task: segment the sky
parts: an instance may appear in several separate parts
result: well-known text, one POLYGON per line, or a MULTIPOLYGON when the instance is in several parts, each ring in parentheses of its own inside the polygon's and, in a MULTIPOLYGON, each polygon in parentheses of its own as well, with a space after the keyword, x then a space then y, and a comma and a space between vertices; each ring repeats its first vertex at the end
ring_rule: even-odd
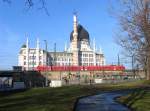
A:
POLYGON ((25 4, 24 0, 13 0, 10 4, 0 1, 0 70, 5 69, 11 69, 11 67, 18 64, 18 56, 21 46, 26 42, 26 38, 29 38, 30 47, 36 47, 36 39, 39 38, 40 40, 40 44, 41 48, 44 48, 44 40, 47 40, 48 44, 48 50, 53 52, 54 43, 56 43, 56 47, 57 51, 63 51, 65 43, 69 44, 70 38, 70 34, 73 28, 73 12, 76 11, 78 16, 79 23, 88 31, 90 36, 90 40, 95 39, 97 48, 101 47, 106 59, 107 64, 117 63, 117 56, 121 51, 119 46, 115 42, 114 33, 117 29, 117 21, 110 15, 109 10, 109 0, 46 0, 46 6, 49 13, 49 17, 44 10, 40 9, 40 4, 35 2, 35 6, 29 9, 25 4))

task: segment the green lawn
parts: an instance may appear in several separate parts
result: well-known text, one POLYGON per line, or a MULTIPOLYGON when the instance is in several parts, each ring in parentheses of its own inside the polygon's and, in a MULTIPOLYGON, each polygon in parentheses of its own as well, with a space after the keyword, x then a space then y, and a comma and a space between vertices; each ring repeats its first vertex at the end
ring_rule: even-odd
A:
MULTIPOLYGON (((20 92, 2 93, 0 93, 0 111, 71 111, 73 110, 73 106, 77 98, 82 96, 94 94, 99 93, 105 91, 117 90, 124 89, 130 89, 138 87, 143 87, 143 85, 141 85, 145 82, 137 81, 139 82, 134 82, 118 84, 104 85, 100 84, 102 85, 83 86, 79 85, 73 86, 68 86, 57 88, 35 88, 20 92)), ((144 99, 147 100, 145 104, 148 102, 148 99, 150 100, 150 96, 149 98, 146 98, 144 99)), ((150 93, 147 93, 146 96, 150 95, 150 93)))
MULTIPOLYGON (((150 87, 143 87, 136 89, 133 93, 129 94, 129 95, 118 98, 117 102, 118 101, 123 104, 126 105, 135 111, 150 111, 150 87)), ((150 82, 146 82, 144 83, 150 86, 150 82)))

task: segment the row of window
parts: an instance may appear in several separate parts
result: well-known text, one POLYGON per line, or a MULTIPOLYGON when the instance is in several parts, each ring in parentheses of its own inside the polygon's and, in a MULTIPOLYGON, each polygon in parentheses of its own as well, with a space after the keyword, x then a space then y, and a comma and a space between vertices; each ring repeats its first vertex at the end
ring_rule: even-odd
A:
MULTIPOLYGON (((29 62, 29 65, 36 65, 37 64, 34 60, 33 62, 29 62)), ((41 63, 40 61, 38 65, 42 65, 42 61, 41 63)), ((27 65, 26 61, 25 63, 24 61, 24 65, 27 65)))
MULTIPOLYGON (((36 56, 29 56, 29 59, 36 59, 36 56)), ((24 56, 24 60, 26 60, 26 56, 24 56)), ((40 57, 39 55, 39 59, 42 59, 41 55, 40 57)))
POLYGON ((93 57, 93 54, 80 54, 80 56, 85 57, 93 57))
MULTIPOLYGON (((30 48, 29 53, 30 54, 36 54, 36 50, 31 50, 30 48)), ((20 53, 26 54, 26 50, 25 50, 20 53)), ((38 52, 40 53, 41 55, 43 51, 42 50, 38 52)))
MULTIPOLYGON (((95 64, 93 63, 82 63, 82 66, 93 66, 95 64)), ((104 64, 96 63, 96 66, 102 65, 104 64)))
MULTIPOLYGON (((57 61, 73 61, 73 59, 69 58, 56 58, 55 60, 57 61)), ((88 61, 88 59, 91 63, 93 60, 93 58, 80 58, 80 60, 84 61, 88 61)), ((53 57, 51 60, 54 60, 54 59, 53 57)))
POLYGON ((57 66, 70 66, 72 64, 70 63, 56 63, 57 66))
MULTIPOLYGON (((56 65, 61 66, 67 65, 71 65, 71 63, 58 62, 56 62, 56 65)), ((94 63, 82 62, 81 65, 86 66, 90 66, 94 65, 94 63)), ((103 64, 97 63, 95 64, 97 65, 101 65, 103 64)))
POLYGON ((91 63, 82 63, 83 66, 93 66, 95 64, 91 63))
POLYGON ((88 58, 90 59, 86 58, 79 59, 82 61, 86 61, 93 62, 94 61, 93 58, 88 58))
MULTIPOLYGON (((66 57, 71 56, 72 56, 72 54, 64 53, 57 53, 56 52, 56 56, 68 56, 66 57)), ((50 55, 53 56, 55 55, 55 54, 52 54, 54 55, 50 55)))
POLYGON ((72 61, 72 59, 70 58, 58 58, 54 59, 56 58, 51 58, 51 60, 60 61, 72 61))

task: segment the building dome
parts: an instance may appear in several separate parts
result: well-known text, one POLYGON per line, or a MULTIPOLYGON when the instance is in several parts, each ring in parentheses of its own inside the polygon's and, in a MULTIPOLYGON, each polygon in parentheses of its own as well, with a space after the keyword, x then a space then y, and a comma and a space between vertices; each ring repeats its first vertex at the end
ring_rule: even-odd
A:
POLYGON ((21 48, 26 48, 26 45, 24 43, 21 48))
MULTIPOLYGON (((77 29, 78 33, 78 37, 77 40, 80 41, 85 41, 83 40, 89 41, 89 33, 85 30, 87 29, 84 29, 82 25, 78 25, 77 29)), ((74 40, 73 39, 73 30, 70 35, 70 41, 74 40)))

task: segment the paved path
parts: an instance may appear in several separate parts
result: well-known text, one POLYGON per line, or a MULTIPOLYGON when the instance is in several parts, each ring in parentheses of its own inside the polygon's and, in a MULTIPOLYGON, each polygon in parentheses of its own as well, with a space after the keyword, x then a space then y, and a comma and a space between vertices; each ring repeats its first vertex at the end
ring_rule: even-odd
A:
POLYGON ((121 93, 123 92, 112 92, 108 93, 105 93, 97 95, 86 97, 79 100, 77 104, 76 111, 131 111, 131 110, 124 106, 116 102, 115 102, 114 98, 119 96, 127 94, 127 92, 121 93))

